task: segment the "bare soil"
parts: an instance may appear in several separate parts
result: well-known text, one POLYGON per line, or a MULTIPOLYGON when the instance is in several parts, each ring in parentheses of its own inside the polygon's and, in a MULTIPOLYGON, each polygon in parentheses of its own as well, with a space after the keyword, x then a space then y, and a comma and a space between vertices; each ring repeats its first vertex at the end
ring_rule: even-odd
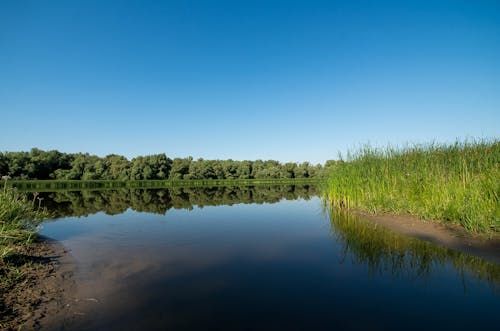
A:
POLYGON ((48 330, 53 329, 48 325, 56 318, 60 322, 59 326, 64 325, 66 320, 70 319, 69 310, 74 293, 75 284, 73 278, 73 271, 75 266, 69 253, 61 243, 40 236, 34 243, 27 247, 19 248, 11 258, 10 265, 16 268, 20 276, 19 281, 12 285, 2 289, 0 293, 3 304, 0 314, 0 330, 48 330))

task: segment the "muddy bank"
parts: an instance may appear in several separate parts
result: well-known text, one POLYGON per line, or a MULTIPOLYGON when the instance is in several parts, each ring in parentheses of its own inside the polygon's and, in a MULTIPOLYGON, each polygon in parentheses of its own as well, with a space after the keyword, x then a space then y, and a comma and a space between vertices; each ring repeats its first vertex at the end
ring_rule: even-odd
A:
POLYGON ((435 221, 424 220, 412 215, 379 214, 375 215, 359 211, 352 212, 357 215, 365 218, 373 222, 384 226, 397 232, 455 250, 464 253, 476 256, 500 265, 500 234, 471 234, 467 232, 462 228, 458 226, 448 225, 435 221))
POLYGON ((45 237, 39 237, 34 243, 27 247, 21 247, 10 257, 9 264, 16 269, 20 277, 14 284, 2 289, 2 299, 4 303, 0 316, 0 325, 2 330, 50 330, 49 325, 56 319, 63 323, 70 318, 68 309, 70 302, 66 302, 74 297, 75 284, 73 278, 75 264, 73 262, 71 255, 62 244, 45 237))

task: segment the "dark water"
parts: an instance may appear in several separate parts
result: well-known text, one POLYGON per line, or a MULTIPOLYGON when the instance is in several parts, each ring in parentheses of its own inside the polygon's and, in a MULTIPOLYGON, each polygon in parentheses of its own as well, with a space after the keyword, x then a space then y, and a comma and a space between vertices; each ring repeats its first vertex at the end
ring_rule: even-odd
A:
POLYGON ((271 187, 216 188, 137 191, 63 192, 45 194, 44 201, 60 218, 44 223, 41 233, 59 240, 70 250, 76 262, 77 300, 86 304, 74 304, 74 317, 66 329, 101 330, 399 330, 445 329, 492 330, 500 326, 500 265, 401 235, 346 214, 326 212, 313 186, 276 186, 271 187))

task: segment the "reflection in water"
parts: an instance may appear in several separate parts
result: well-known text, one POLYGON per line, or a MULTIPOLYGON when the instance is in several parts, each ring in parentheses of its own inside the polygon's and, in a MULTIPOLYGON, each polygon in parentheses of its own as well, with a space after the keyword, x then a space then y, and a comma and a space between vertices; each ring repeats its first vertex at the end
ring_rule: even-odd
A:
POLYGON ((463 278, 465 271, 473 274, 477 279, 487 281, 496 292, 500 293, 500 265, 486 261, 486 260, 418 239, 399 234, 385 227, 342 210, 324 205, 324 209, 329 215, 333 235, 341 245, 344 258, 350 257, 353 263, 368 265, 370 273, 385 273, 389 270, 393 276, 425 277, 431 274, 438 266, 443 267, 449 262, 456 271, 461 273, 463 278))
POLYGON ((60 191, 40 194, 44 197, 44 204, 53 214, 55 218, 70 216, 86 216, 100 212, 104 212, 109 215, 123 214, 129 208, 135 211, 159 214, 165 214, 170 208, 191 210, 195 206, 199 207, 210 206, 257 203, 255 204, 274 203, 284 200, 309 199, 318 194, 318 187, 314 185, 270 185, 268 186, 221 187, 187 188, 153 189, 133 189, 90 191, 60 191))
MULTIPOLYGON (((301 330, 318 329, 397 330, 488 329, 498 325, 500 271, 499 266, 471 256, 398 234, 365 220, 323 207, 314 186, 262 186, 254 187, 181 188, 174 189, 64 192, 46 193, 44 203, 60 218, 43 224, 42 234, 61 241, 70 250, 77 267, 75 279, 78 287, 69 309, 68 329, 83 330, 301 330), (83 218, 62 216, 88 216, 83 218)), ((56 320, 53 329, 60 329, 61 321, 56 320)))
MULTIPOLYGON (((399 234, 385 227, 324 204, 323 211, 328 214, 333 234, 341 245, 344 258, 350 257, 353 263, 367 265, 371 273, 389 271, 395 276, 404 276, 423 277, 431 273, 436 264, 442 266, 450 262, 458 272, 469 272, 491 284, 500 285, 500 266, 476 257, 433 244, 425 241, 399 234)), ((192 210, 194 206, 198 207, 222 205, 276 203, 282 200, 309 199, 319 194, 317 185, 270 185, 266 186, 188 188, 154 189, 133 189, 90 191, 63 191, 44 193, 44 203, 56 218, 71 216, 88 216, 101 211, 109 215, 119 215, 130 209, 135 211, 159 214, 166 214, 171 208, 192 210)))

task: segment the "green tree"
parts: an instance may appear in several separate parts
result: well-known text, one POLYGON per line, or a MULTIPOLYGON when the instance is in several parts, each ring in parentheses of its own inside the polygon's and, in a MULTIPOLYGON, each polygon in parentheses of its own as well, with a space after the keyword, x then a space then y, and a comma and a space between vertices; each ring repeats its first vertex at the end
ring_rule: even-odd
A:
POLYGON ((295 178, 306 178, 310 177, 310 173, 309 172, 310 168, 310 164, 308 162, 304 162, 300 164, 299 164, 295 170, 295 178))
POLYGON ((140 156, 135 158, 134 157, 131 161, 130 174, 130 179, 133 180, 139 180, 150 179, 146 177, 151 175, 151 173, 150 168, 145 171, 146 163, 146 161, 144 157, 140 156))
POLYGON ((288 162, 281 166, 280 177, 283 178, 295 178, 296 168, 297 170, 297 165, 294 163, 288 162))
POLYGON ((189 174, 189 171, 190 165, 192 161, 192 157, 187 157, 189 158, 175 158, 172 163, 170 173, 168 178, 171 179, 175 180, 186 179, 185 176, 189 174))
POLYGON ((238 166, 234 160, 230 159, 222 161, 221 160, 225 178, 228 179, 234 179, 238 178, 238 166))
POLYGON ((5 154, 1 152, 0 153, 0 176, 7 175, 8 173, 8 160, 5 154))
POLYGON ((239 163, 237 171, 237 174, 236 174, 239 179, 248 179, 252 178, 252 162, 250 161, 245 160, 240 162, 239 163))
POLYGON ((105 160, 107 169, 106 179, 117 180, 125 180, 130 179, 130 162, 123 156, 118 155, 114 154, 111 154, 106 156, 105 160))

